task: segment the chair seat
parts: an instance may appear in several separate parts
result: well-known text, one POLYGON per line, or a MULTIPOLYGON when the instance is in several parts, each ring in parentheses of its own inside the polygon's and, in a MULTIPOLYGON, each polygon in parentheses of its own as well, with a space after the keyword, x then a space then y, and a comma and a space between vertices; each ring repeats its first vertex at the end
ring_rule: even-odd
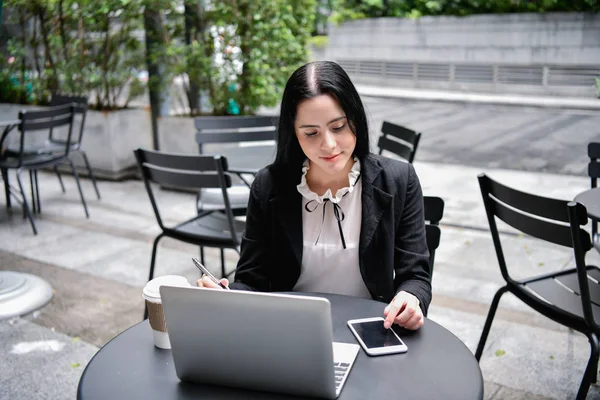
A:
MULTIPOLYGON (((199 200, 197 206, 199 210, 207 211, 216 210, 221 210, 225 208, 223 201, 223 196, 221 188, 203 188, 200 192, 199 200)), ((245 185, 236 185, 226 189, 227 191, 230 203, 232 209, 246 209, 249 201, 250 189, 245 185)))
POLYGON ((237 242, 233 242, 228 220, 225 214, 218 212, 214 212, 207 215, 194 218, 183 223, 173 228, 164 229, 166 234, 191 243, 203 241, 207 247, 212 244, 217 245, 229 245, 235 248, 241 241, 241 236, 245 228, 245 223, 242 221, 234 220, 234 224, 236 231, 237 242))
MULTIPOLYGON (((51 153, 65 153, 65 144, 67 143, 56 141, 58 142, 53 142, 47 141, 43 144, 33 145, 24 146, 23 153, 25 155, 39 155, 51 153)), ((20 149, 16 147, 10 146, 5 151, 7 156, 11 157, 15 157, 19 155, 20 149)), ((75 150, 75 145, 71 144, 70 148, 75 150)))
MULTIPOLYGON (((578 279, 577 274, 575 269, 571 269, 565 274, 553 276, 522 285, 519 287, 526 287, 544 299, 549 303, 569 313, 575 326, 585 324, 584 319, 578 279)), ((592 309, 595 321, 600 323, 600 284, 596 283, 600 280, 600 269, 594 266, 587 266, 588 282, 592 304, 592 309)))
MULTIPOLYGON (((64 159, 64 154, 47 153, 43 154, 32 154, 24 156, 22 161, 21 168, 38 168, 43 167, 47 165, 52 165, 57 164, 60 160, 64 159)), ((10 156, 0 160, 0 168, 17 168, 19 164, 19 157, 10 156)))

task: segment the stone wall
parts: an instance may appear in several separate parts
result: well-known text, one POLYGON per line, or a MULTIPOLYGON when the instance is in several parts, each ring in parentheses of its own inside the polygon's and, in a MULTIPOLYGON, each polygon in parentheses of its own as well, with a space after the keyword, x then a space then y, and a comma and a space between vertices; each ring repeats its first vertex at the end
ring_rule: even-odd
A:
POLYGON ((360 82, 400 86, 524 93, 564 94, 580 96, 595 96, 594 77, 600 77, 600 14, 568 13, 551 13, 547 14, 524 14, 480 15, 464 17, 425 17, 418 19, 381 18, 352 21, 330 27, 328 45, 322 59, 336 60, 345 67, 353 78, 360 82))

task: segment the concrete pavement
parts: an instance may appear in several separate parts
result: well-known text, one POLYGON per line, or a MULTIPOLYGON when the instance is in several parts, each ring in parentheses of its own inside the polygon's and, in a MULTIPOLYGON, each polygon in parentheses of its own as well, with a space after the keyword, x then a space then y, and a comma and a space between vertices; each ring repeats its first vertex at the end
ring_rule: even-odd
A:
POLYGON ((583 176, 587 175, 587 142, 600 140, 600 112, 588 110, 542 108, 538 107, 459 102, 441 102, 400 98, 362 97, 370 119, 372 149, 376 149, 377 140, 383 119, 423 133, 415 160, 443 164, 449 164, 485 168, 516 170, 583 176))
MULTIPOLYGON (((0 210, 0 268, 34 273, 49 281, 55 289, 55 297, 49 305, 32 315, 0 324, 2 365, 0 384, 0 399, 73 398, 80 373, 98 347, 123 330, 141 320, 143 305, 140 294, 147 277, 152 241, 159 231, 142 183, 138 181, 100 182, 102 201, 94 199, 92 185, 84 179, 84 189, 89 202, 91 217, 86 221, 72 177, 65 179, 68 193, 62 194, 55 176, 41 172, 40 181, 43 214, 36 219, 40 234, 33 237, 28 221, 22 219, 18 206, 10 216, 3 206, 0 210)), ((436 257, 434 280, 434 297, 429 316, 457 335, 471 350, 475 350, 491 298, 502 283, 480 198, 476 175, 483 171, 503 182, 525 190, 535 187, 538 193, 569 199, 589 186, 586 178, 580 177, 477 168, 424 162, 415 162, 425 195, 438 195, 446 200, 446 210, 442 225, 442 241, 436 257)), ((574 398, 589 354, 587 339, 531 311, 512 296, 506 295, 501 304, 481 362, 487 399, 574 398)), ((543 244, 515 234, 502 226, 508 264, 518 276, 565 268, 573 260, 570 251, 543 244)), ((194 246, 165 239, 158 252, 157 275, 170 273, 184 275, 192 282, 199 275, 188 259, 198 251, 194 246)), ((193 195, 163 191, 159 199, 166 208, 169 222, 193 214, 193 195)), ((219 263, 217 251, 210 251, 207 265, 217 272, 219 263)), ((589 398, 600 398, 600 389, 592 387, 589 398)), ((234 266, 236 257, 231 252, 228 256, 230 267, 234 266)), ((588 260, 598 262, 596 254, 590 253, 588 260)))

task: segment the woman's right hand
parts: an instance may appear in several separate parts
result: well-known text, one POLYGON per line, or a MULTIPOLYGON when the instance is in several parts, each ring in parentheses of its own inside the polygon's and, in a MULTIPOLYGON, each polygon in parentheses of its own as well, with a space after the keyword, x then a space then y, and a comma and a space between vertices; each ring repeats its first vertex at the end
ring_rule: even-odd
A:
MULTIPOLYGON (((196 283, 198 287, 213 288, 221 288, 207 276, 203 274, 202 278, 198 279, 196 283)), ((229 287, 229 281, 224 278, 219 281, 226 287, 229 287)))

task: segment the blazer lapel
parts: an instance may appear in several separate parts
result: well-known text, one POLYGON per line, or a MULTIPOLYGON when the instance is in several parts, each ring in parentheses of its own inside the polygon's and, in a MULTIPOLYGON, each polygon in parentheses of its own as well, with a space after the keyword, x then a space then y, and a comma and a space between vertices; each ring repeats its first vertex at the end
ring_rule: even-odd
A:
POLYGON ((359 256, 361 260, 377 229, 383 214, 388 208, 392 201, 392 196, 381 188, 382 184, 380 176, 382 169, 374 160, 367 156, 364 160, 364 165, 361 166, 362 181, 362 222, 359 247, 359 256))
POLYGON ((301 265, 303 244, 302 217, 302 198, 300 194, 294 186, 294 190, 278 194, 277 196, 270 200, 274 208, 277 217, 282 226, 283 230, 289 239, 298 264, 301 265))

